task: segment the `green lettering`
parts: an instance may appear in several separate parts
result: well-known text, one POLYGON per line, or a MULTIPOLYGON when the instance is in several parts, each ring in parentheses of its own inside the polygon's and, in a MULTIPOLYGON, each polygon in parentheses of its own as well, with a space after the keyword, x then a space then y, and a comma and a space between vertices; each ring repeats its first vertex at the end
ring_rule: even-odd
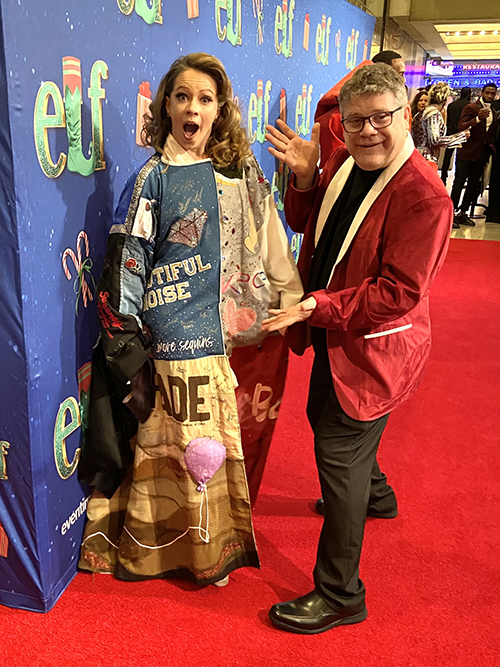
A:
POLYGON ((331 17, 328 17, 326 32, 325 46, 324 53, 324 66, 328 65, 329 61, 329 42, 330 38, 331 26, 332 21, 331 17))
POLYGON ((280 40, 279 34, 280 30, 283 34, 283 14, 282 9, 279 4, 276 9, 275 20, 275 49, 277 54, 280 55, 282 51, 282 36, 280 40))
POLYGON ((265 107, 265 111, 264 128, 269 124, 269 108, 270 96, 270 92, 272 88, 272 84, 270 80, 269 79, 266 83, 265 91, 264 96, 265 107))
POLYGON ((313 87, 311 83, 308 87, 307 100, 307 115, 306 128, 305 135, 309 134, 310 130, 310 126, 311 104, 313 87))
POLYGON ((257 136, 257 132, 253 130, 253 119, 258 119, 258 113, 257 109, 258 105, 256 93, 251 93, 249 102, 248 111, 248 132, 250 143, 255 143, 257 136))
POLYGON ((303 99, 301 95, 298 95, 297 98, 296 106, 295 121, 295 132, 300 135, 301 129, 301 121, 298 119, 302 116, 303 112, 303 99))
POLYGON ((65 127, 66 122, 63 102, 61 94, 59 89, 55 83, 49 81, 41 84, 35 101, 34 120, 34 132, 35 146, 38 160, 45 175, 50 178, 56 178, 60 176, 66 165, 67 157, 65 153, 60 153, 56 164, 51 158, 48 137, 48 128, 58 128, 65 127), (54 106, 54 114, 47 114, 49 99, 52 99, 54 106))
POLYGON ((6 441, 0 441, 0 480, 4 480, 8 479, 6 467, 6 459, 7 451, 10 447, 10 443, 6 441))
POLYGON ((225 25, 222 29, 221 10, 227 10, 227 0, 215 0, 215 14, 217 35, 220 41, 224 41, 226 37, 227 33, 227 28, 225 25))
POLYGON ((229 42, 234 46, 242 44, 241 6, 241 0, 227 0, 227 22, 228 26, 227 31, 227 37, 229 42), (234 3, 236 3, 236 23, 234 20, 234 16, 233 11, 234 3))
POLYGON ((322 58, 323 44, 323 31, 322 27, 320 23, 318 23, 316 33, 316 59, 317 63, 320 63, 322 58), (321 45, 321 51, 319 48, 321 45))
POLYGON ((135 8, 137 13, 147 24, 151 24, 155 23, 162 24, 163 20, 161 11, 162 9, 161 4, 161 0, 152 0, 152 4, 150 8, 146 0, 136 0, 135 8))
POLYGON ((90 155, 88 159, 83 155, 82 140, 81 106, 83 102, 81 96, 80 88, 76 87, 74 93, 71 93, 67 85, 64 92, 64 104, 66 112, 66 126, 68 138, 68 160, 67 162, 68 170, 82 175, 87 176, 93 173, 95 165, 95 159, 92 142, 89 145, 89 151, 90 155))
POLYGON ((288 22, 285 18, 283 33, 283 55, 288 58, 292 57, 292 33, 294 13, 295 4, 295 0, 290 0, 288 10, 288 22))
POLYGON ((94 64, 91 71, 90 80, 90 86, 88 90, 88 95, 91 101, 92 134, 93 150, 93 154, 95 161, 95 170, 101 170, 107 168, 103 157, 103 134, 102 111, 101 100, 106 97, 105 91, 101 86, 101 82, 102 78, 107 79, 109 70, 107 64, 103 61, 98 60, 94 64))
POLYGON ((74 397, 68 397, 61 405, 57 414, 54 431, 54 455, 56 467, 58 473, 62 479, 67 479, 75 472, 81 453, 81 449, 77 447, 72 462, 70 463, 67 456, 66 438, 81 426, 80 413, 77 401, 74 397), (66 413, 69 412, 70 420, 66 425, 66 413))
POLYGON ((117 0, 117 2, 119 9, 123 14, 127 15, 131 14, 134 8, 135 0, 117 0))

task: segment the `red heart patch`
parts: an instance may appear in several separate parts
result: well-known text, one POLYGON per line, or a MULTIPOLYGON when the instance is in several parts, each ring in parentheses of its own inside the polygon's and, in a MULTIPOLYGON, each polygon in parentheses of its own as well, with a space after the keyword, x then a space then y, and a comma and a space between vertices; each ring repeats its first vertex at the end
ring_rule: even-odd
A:
POLYGON ((238 308, 234 299, 229 298, 226 303, 223 315, 223 320, 228 332, 232 336, 246 331, 251 328, 256 321, 257 315, 255 311, 249 308, 244 307, 238 308))

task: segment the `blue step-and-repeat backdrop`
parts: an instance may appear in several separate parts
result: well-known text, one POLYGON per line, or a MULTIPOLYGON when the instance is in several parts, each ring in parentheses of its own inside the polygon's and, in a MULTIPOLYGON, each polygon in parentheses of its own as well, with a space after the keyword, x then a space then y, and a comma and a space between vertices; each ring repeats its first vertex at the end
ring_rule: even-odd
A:
MULTIPOLYGON (((205 51, 220 57, 231 78, 255 152, 272 186, 281 211, 287 176, 269 153, 264 140, 265 125, 281 116, 302 136, 309 136, 316 106, 322 94, 369 56, 374 19, 344 0, 15 0, 0 0, 0 473, 0 604, 39 611, 49 610, 75 574, 89 490, 78 484, 79 436, 86 414, 92 348, 98 332, 94 294, 115 204, 129 174, 148 158, 149 150, 140 145, 141 119, 162 77, 176 57, 194 51, 205 51)), ((290 234, 292 248, 297 254, 300 240, 290 234)))

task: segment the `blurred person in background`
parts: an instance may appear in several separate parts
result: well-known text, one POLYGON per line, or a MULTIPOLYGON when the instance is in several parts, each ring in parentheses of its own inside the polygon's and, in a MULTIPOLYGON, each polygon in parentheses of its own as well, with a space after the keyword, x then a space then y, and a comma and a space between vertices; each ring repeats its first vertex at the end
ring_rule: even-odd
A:
MULTIPOLYGON (((470 131, 466 130, 449 136, 446 134, 447 128, 442 113, 448 97, 450 93, 450 86, 445 82, 438 82, 433 85, 429 91, 429 103, 422 113, 421 128, 422 133, 421 144, 418 148, 419 152, 438 169, 438 162, 441 147, 461 147, 463 143, 467 141, 470 135, 470 131)), ((455 219, 453 223, 453 228, 459 228, 459 222, 455 219)))
MULTIPOLYGON (((500 224, 500 113, 496 120, 491 126, 489 132, 489 142, 490 148, 493 152, 492 163, 489 185, 489 197, 488 206, 486 212, 486 222, 496 223, 500 224)), ((500 109, 500 100, 497 100, 492 104, 492 108, 500 109)))
MULTIPOLYGON (((472 91, 470 87, 463 87, 460 92, 460 97, 447 106, 447 135, 452 135, 458 133, 458 122, 462 111, 466 105, 470 103, 472 91)), ((455 149, 454 147, 447 147, 444 154, 441 173, 441 179, 446 186, 448 172, 455 149)))
POLYGON ((422 142, 418 147, 421 154, 428 160, 434 164, 437 168, 440 150, 441 146, 452 147, 460 146, 470 137, 470 131, 466 130, 452 135, 447 135, 447 129, 444 121, 442 112, 444 108, 448 97, 450 93, 450 86, 445 82, 438 82, 430 88, 428 95, 428 106, 423 110, 421 122, 422 134, 422 142))
POLYGON ((417 147, 421 145, 423 140, 421 122, 422 118, 422 114, 428 103, 428 93, 425 89, 416 93, 411 103, 411 111, 412 115, 411 126, 411 132, 415 146, 417 147))
POLYGON ((397 73, 401 75, 405 82, 405 73, 406 69, 404 60, 400 54, 394 51, 388 50, 384 50, 375 55, 372 59, 372 63, 384 63, 388 65, 394 69, 397 73))
POLYGON ((468 217, 467 212, 473 203, 477 200, 480 193, 483 171, 492 153, 489 141, 489 130, 498 118, 498 112, 492 105, 495 99, 497 88, 496 83, 488 83, 482 89, 480 98, 475 102, 470 103, 465 106, 460 116, 458 126, 459 131, 470 130, 470 138, 466 144, 458 150, 457 156, 455 176, 451 193, 451 198, 455 208, 455 222, 461 225, 475 226, 474 221, 468 217), (460 204, 461 192, 467 180, 467 186, 460 204))

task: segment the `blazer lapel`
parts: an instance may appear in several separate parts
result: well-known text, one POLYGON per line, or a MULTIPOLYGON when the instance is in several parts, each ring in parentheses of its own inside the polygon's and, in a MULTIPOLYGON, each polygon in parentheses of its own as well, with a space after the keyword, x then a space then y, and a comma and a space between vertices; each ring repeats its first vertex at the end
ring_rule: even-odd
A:
MULTIPOLYGON (((394 176, 401 168, 411 156, 415 147, 410 133, 407 133, 406 141, 401 151, 396 157, 384 170, 372 187, 363 201, 355 216, 342 245, 329 279, 328 283, 330 283, 336 267, 342 259, 353 240, 358 230, 375 201, 394 176)), ((341 193, 339 189, 337 196, 341 193)))
POLYGON ((323 199, 318 216, 315 232, 315 247, 316 247, 320 237, 329 214, 344 186, 354 165, 353 159, 350 155, 337 172, 329 184, 323 199))

